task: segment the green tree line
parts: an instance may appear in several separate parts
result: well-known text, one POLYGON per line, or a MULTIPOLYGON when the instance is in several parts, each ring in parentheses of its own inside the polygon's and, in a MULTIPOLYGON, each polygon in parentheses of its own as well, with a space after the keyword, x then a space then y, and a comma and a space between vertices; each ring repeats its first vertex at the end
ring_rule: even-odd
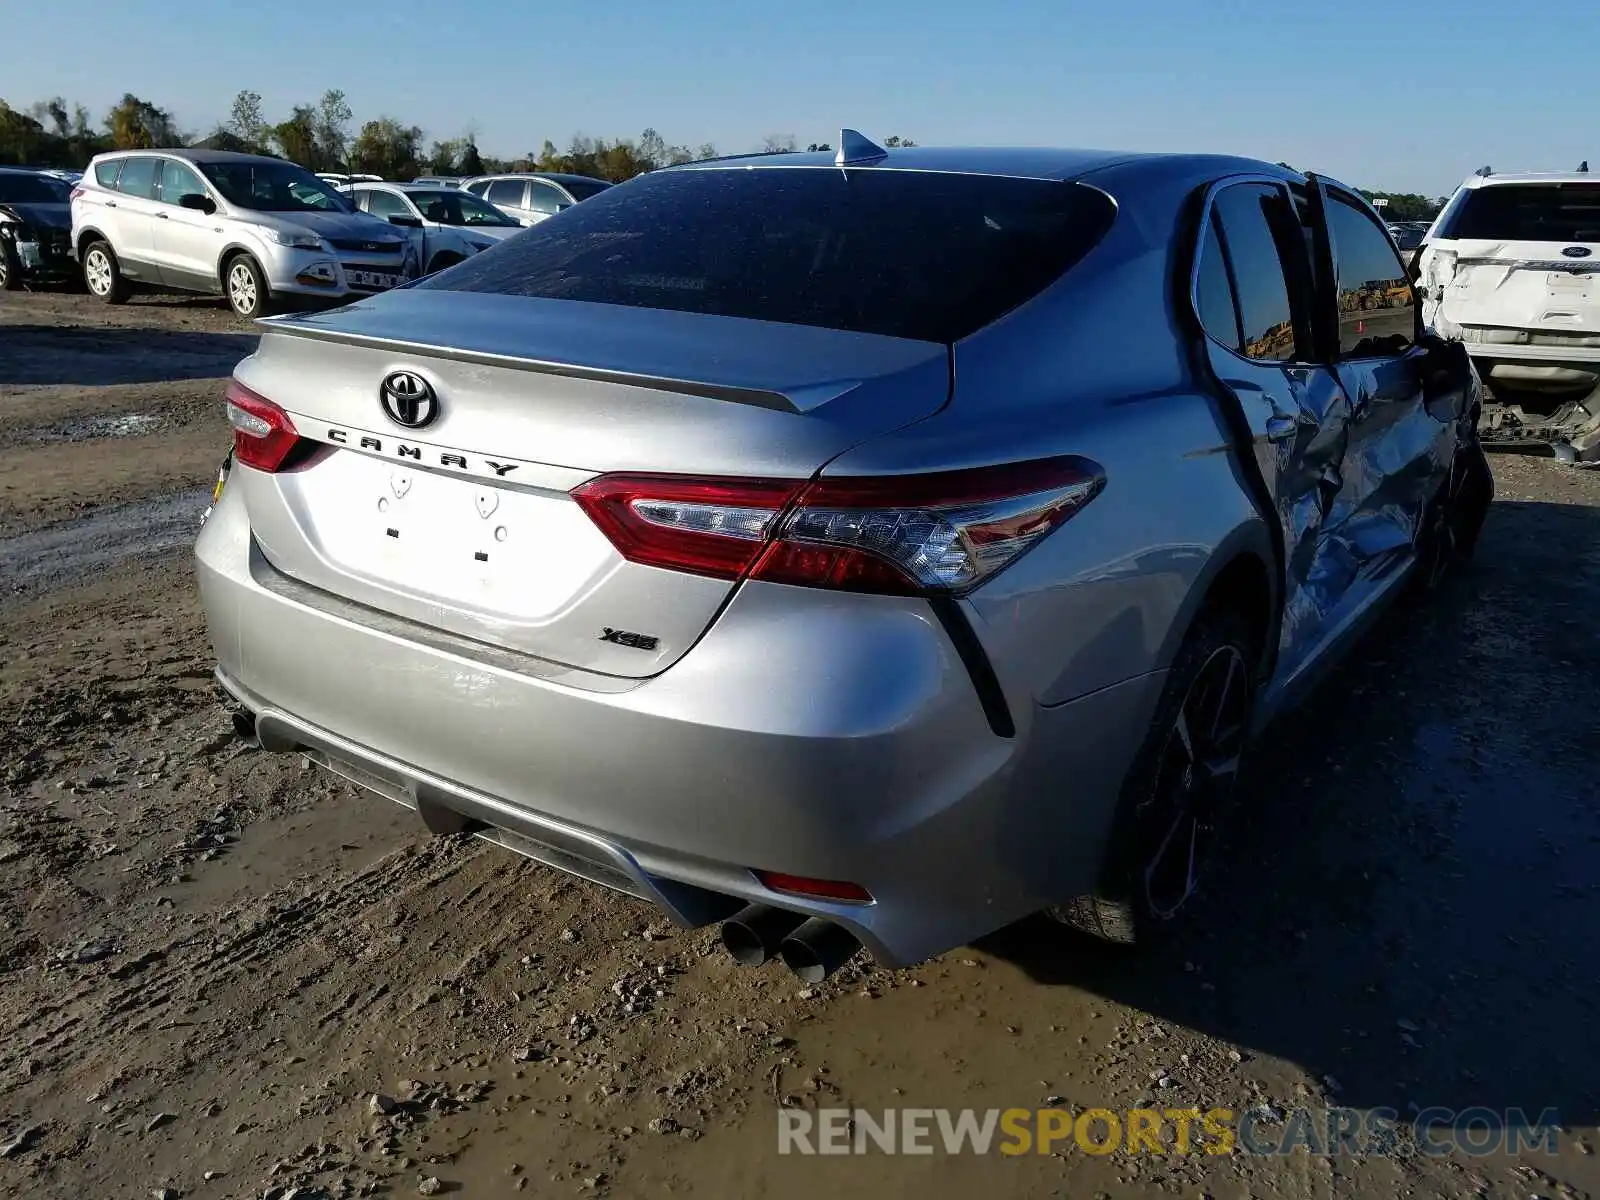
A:
MULTIPOLYGON (((195 145, 275 155, 314 170, 375 174, 391 180, 406 180, 421 175, 473 175, 512 171, 570 172, 619 182, 655 168, 717 156, 713 144, 672 145, 651 127, 636 138, 608 139, 577 135, 563 149, 546 139, 540 148, 509 159, 482 154, 473 134, 430 141, 422 128, 384 115, 355 126, 345 92, 331 88, 314 102, 294 105, 281 121, 269 120, 259 93, 246 88, 234 97, 228 119, 205 136, 181 129, 170 111, 129 93, 96 124, 87 108, 57 96, 19 111, 0 99, 0 164, 83 168, 95 154, 113 150, 195 145)), ((799 143, 791 133, 768 135, 762 148, 769 152, 796 152, 799 143)), ((888 146, 913 146, 911 138, 887 138, 888 146)), ((809 150, 830 150, 826 143, 810 143, 809 150)))
MULTIPOLYGON (((637 138, 606 139, 577 135, 562 149, 546 139, 539 150, 506 159, 482 154, 473 134, 429 141, 422 128, 383 115, 356 126, 344 91, 330 88, 316 102, 294 105, 282 121, 269 121, 258 92, 246 89, 235 95, 228 119, 204 138, 180 128, 171 112, 129 92, 97 124, 86 107, 56 96, 19 111, 0 99, 0 164, 83 168, 95 154, 111 150, 190 145, 200 141, 217 148, 278 155, 313 170, 376 174, 391 180, 407 180, 420 175, 475 175, 511 171, 570 172, 619 182, 649 170, 717 155, 714 145, 671 145, 650 127, 637 138)), ((1382 214, 1390 221, 1431 219, 1446 201, 1417 194, 1363 191, 1362 195, 1388 199, 1382 214)), ((793 134, 768 134, 760 149, 769 153, 795 152, 801 147, 793 134)), ((887 147, 914 147, 914 140, 896 135, 883 140, 887 147)), ((830 152, 830 143, 812 142, 805 149, 830 152)))
POLYGON ((671 145, 652 128, 635 138, 608 139, 578 135, 563 150, 547 139, 540 148, 509 159, 482 154, 473 135, 429 141, 422 128, 385 115, 356 126, 344 92, 331 88, 315 102, 295 105, 281 121, 268 120, 259 94, 248 89, 235 96, 228 120, 204 135, 181 129, 171 111, 129 93, 97 123, 85 106, 57 97, 17 110, 0 98, 0 164, 82 168, 96 154, 106 151, 206 144, 212 147, 277 155, 313 170, 376 174, 391 180, 406 180, 421 174, 468 175, 513 170, 564 171, 620 181, 656 167, 716 156, 714 145, 671 145))
MULTIPOLYGON (((569 172, 621 182, 645 171, 717 155, 714 145, 672 145, 651 127, 636 138, 608 139, 577 135, 563 149, 546 139, 540 149, 507 159, 482 154, 473 135, 429 140, 421 127, 384 115, 356 126, 344 91, 330 89, 314 102, 293 105, 280 121, 268 119, 259 93, 246 88, 234 97, 228 119, 205 136, 180 128, 171 111, 129 93, 96 123, 87 108, 58 96, 18 110, 0 99, 0 164, 83 168, 95 154, 113 150, 204 144, 216 148, 276 155, 314 170, 377 174, 393 181, 424 175, 470 175, 527 170, 569 172)), ((775 153, 798 149, 794 135, 769 135, 764 148, 775 153)), ((895 137, 889 145, 913 145, 912 140, 895 137)), ((826 144, 812 143, 811 149, 827 149, 826 144)))

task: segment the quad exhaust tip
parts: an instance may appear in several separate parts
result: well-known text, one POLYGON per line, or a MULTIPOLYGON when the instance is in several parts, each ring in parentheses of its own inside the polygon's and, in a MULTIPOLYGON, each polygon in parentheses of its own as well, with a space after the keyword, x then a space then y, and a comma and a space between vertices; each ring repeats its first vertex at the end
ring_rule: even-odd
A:
POLYGON ((247 709, 241 707, 234 709, 231 715, 232 724, 236 735, 243 741, 254 744, 259 743, 255 716, 247 709))
POLYGON ((860 941, 844 927, 820 918, 812 918, 805 921, 780 943, 779 952, 784 962, 796 976, 808 983, 820 983, 852 957, 860 948, 860 941))
POLYGON ((760 966, 778 954, 782 940, 804 922, 805 918, 798 914, 761 904, 751 904, 721 924, 721 935, 724 946, 736 961, 747 966, 760 966))
POLYGON ((747 966, 759 966, 779 956, 797 977, 808 983, 821 983, 860 949, 860 941, 843 927, 822 918, 806 918, 800 914, 761 904, 752 904, 722 923, 721 935, 724 946, 736 961, 747 966))

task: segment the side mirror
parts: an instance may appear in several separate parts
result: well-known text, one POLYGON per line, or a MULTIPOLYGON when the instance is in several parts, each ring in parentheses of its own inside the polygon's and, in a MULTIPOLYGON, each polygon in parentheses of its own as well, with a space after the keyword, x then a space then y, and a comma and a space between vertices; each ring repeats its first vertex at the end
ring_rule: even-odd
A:
POLYGON ((209 215, 215 213, 217 209, 215 202, 207 195, 200 193, 188 193, 180 197, 179 206, 189 210, 198 211, 209 215))
POLYGON ((393 225, 413 229, 418 229, 422 228, 423 222, 418 218, 406 215, 391 215, 387 220, 393 225))

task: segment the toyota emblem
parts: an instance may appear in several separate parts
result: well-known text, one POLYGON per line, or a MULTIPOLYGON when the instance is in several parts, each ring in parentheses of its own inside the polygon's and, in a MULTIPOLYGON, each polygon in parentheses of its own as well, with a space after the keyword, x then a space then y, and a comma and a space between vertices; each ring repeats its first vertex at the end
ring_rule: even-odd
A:
POLYGON ((432 386, 418 374, 407 371, 396 371, 385 377, 380 388, 380 402, 387 416, 397 424, 409 428, 422 428, 437 418, 439 406, 432 386))

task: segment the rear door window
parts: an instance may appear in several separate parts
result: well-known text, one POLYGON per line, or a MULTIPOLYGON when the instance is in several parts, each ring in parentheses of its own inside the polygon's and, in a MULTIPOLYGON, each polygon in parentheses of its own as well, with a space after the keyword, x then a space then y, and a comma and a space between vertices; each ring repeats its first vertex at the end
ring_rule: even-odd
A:
POLYGON ((118 181, 118 191, 130 196, 151 199, 157 198, 157 183, 159 176, 160 159, 140 156, 126 159, 118 181))
POLYGON ((1396 356, 1405 353, 1415 341, 1417 318, 1412 288, 1406 271, 1386 231, 1358 205, 1336 192, 1329 192, 1325 215, 1334 254, 1339 321, 1339 354, 1344 359, 1396 356))
POLYGON ((95 164, 94 171, 96 182, 104 188, 116 189, 118 173, 125 160, 113 159, 95 164))
POLYGON ((1214 213, 1219 220, 1232 268, 1243 335, 1242 354, 1253 359, 1272 361, 1310 360, 1310 290, 1303 229, 1283 187, 1264 183, 1240 183, 1221 189, 1214 198, 1214 213))
POLYGON ((1600 183, 1498 184, 1468 190, 1452 205, 1437 237, 1503 241, 1600 242, 1600 183))
POLYGON ((1208 335, 1229 349, 1238 352, 1242 344, 1238 313, 1229 276, 1218 233, 1214 212, 1208 220, 1199 245, 1195 277, 1195 302, 1198 316, 1208 335))
POLYGON ((987 325, 1060 278, 1101 240, 1115 219, 1115 205, 1104 193, 1078 183, 990 176, 879 170, 717 168, 654 172, 602 193, 417 287, 573 300, 747 318, 942 342, 953 342, 987 325))
POLYGON ((532 211, 552 214, 571 204, 567 196, 551 184, 541 181, 531 181, 527 206, 532 211))
POLYGON ((526 184, 523 180, 504 179, 493 181, 489 186, 487 198, 491 203, 501 206, 520 208, 524 207, 526 184))

